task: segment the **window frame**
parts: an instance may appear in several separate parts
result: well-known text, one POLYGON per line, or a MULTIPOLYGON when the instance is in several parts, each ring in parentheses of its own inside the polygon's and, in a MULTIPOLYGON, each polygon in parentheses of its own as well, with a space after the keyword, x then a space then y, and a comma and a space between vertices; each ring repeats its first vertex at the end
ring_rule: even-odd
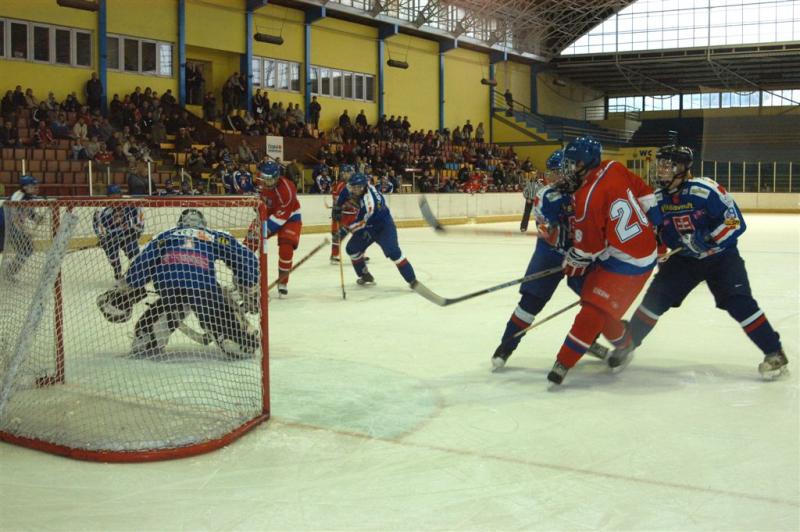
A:
POLYGON ((0 17, 0 23, 3 29, 0 39, 0 59, 30 62, 37 64, 86 69, 89 70, 94 68, 93 30, 71 27, 62 25, 0 17), (11 29, 15 26, 24 27, 26 32, 25 43, 26 50, 24 57, 13 57, 12 36, 11 29), (68 62, 61 62, 57 60, 57 32, 64 32, 68 33, 69 58, 68 62), (78 35, 88 36, 89 52, 88 56, 90 61, 88 65, 78 63, 78 35), (45 29, 47 33, 47 59, 37 58, 36 41, 36 32, 45 29))
POLYGON ((112 34, 108 33, 107 39, 116 39, 118 44, 117 46, 118 54, 118 67, 106 66, 109 71, 129 74, 172 79, 175 77, 175 63, 174 59, 175 47, 173 43, 169 42, 121 34, 112 34), (155 46, 155 66, 154 70, 143 71, 143 49, 145 44, 151 44, 155 46), (136 69, 127 69, 125 64, 126 52, 125 45, 126 41, 135 41, 137 61, 136 69), (161 73, 167 67, 162 60, 162 47, 169 47, 170 56, 169 73, 161 73))
POLYGON ((377 89, 376 76, 373 74, 349 71, 336 68, 312 65, 310 72, 311 94, 315 96, 320 96, 328 98, 344 100, 359 101, 370 103, 375 103, 377 98, 377 89), (322 91, 322 72, 328 72, 329 76, 329 90, 327 93, 322 91), (339 79, 341 84, 341 90, 337 95, 335 79, 339 79), (371 86, 372 98, 368 97, 368 90, 371 86), (316 91, 313 85, 315 81, 319 84, 316 91), (334 73, 340 77, 335 78, 334 73), (360 81, 360 92, 359 90, 359 80, 360 81), (358 96, 359 91, 362 96, 358 96))

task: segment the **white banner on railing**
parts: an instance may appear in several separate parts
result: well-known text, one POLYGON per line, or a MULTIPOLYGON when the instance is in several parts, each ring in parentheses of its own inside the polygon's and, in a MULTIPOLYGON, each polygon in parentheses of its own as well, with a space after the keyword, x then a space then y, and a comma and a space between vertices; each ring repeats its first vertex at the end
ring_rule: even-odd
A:
POLYGON ((284 148, 283 137, 279 136, 266 136, 266 153, 270 158, 282 161, 284 160, 284 148))

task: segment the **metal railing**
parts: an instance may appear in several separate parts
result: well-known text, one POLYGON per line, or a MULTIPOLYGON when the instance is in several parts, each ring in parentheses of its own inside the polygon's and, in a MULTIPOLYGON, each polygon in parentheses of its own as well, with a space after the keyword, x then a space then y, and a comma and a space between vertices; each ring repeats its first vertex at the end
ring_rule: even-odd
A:
MULTIPOLYGON (((800 193, 800 161, 747 161, 743 162, 702 160, 695 162, 693 169, 694 175, 713 179, 731 192, 764 193, 800 193)), ((629 160, 627 165, 630 170, 651 182, 655 182, 655 166, 654 162, 641 159, 629 160)))

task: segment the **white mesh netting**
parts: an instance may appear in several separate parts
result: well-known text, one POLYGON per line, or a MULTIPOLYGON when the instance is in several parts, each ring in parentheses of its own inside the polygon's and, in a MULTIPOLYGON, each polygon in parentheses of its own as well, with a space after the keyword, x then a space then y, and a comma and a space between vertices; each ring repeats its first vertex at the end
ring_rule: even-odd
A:
MULTIPOLYGON (((189 200, 54 200, 31 202, 5 202, 5 244, 0 265, 0 437, 35 441, 80 451, 137 453, 200 446, 220 440, 266 414, 265 393, 266 308, 260 308, 259 255, 238 245, 258 214, 256 198, 230 200, 193 198, 189 200), (144 285, 137 293, 144 298, 132 305, 128 321, 109 322, 98 307, 98 297, 116 288, 115 273, 144 285), (180 214, 189 207, 201 211, 209 232, 189 227, 174 233, 180 214), (107 255, 119 256, 117 268, 107 255)), ((130 306, 131 299, 115 299, 116 307, 130 306)))

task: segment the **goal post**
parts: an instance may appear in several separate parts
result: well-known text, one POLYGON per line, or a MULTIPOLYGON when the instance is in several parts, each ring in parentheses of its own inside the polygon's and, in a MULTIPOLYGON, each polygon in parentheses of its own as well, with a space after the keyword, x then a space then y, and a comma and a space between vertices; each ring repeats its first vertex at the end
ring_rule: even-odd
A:
POLYGON ((4 248, 0 257, 0 440, 72 458, 111 462, 138 462, 191 456, 223 447, 270 417, 267 284, 266 207, 257 197, 172 197, 136 198, 67 198, 5 203, 4 248), (114 270, 124 273, 138 256, 136 271, 145 284, 126 318, 109 320, 98 299, 119 287, 114 270), (172 232, 186 208, 201 211, 206 228, 172 232), (238 245, 253 227, 260 227, 257 250, 238 245), (156 236, 162 235, 147 255, 138 255, 156 236))

